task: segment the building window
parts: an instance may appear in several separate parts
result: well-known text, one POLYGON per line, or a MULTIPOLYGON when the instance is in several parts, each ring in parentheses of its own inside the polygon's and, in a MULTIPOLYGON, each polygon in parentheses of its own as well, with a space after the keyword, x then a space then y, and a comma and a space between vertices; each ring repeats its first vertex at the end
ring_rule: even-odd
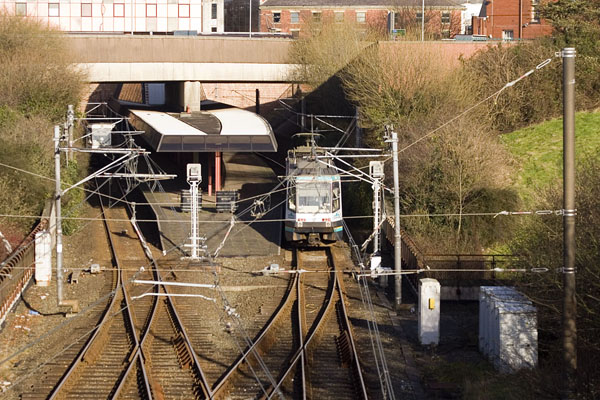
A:
POLYGON ((211 32, 217 32, 217 27, 211 27, 211 32))
POLYGON ((113 6, 113 13, 114 17, 124 17, 124 4, 122 3, 114 3, 113 6))
POLYGON ((421 12, 417 12, 419 13, 416 13, 416 22, 419 24, 421 24, 423 19, 423 14, 421 12))
POLYGON ((217 5, 216 3, 212 3, 211 6, 211 19, 215 20, 216 18, 217 20, 217 5))
POLYGON ((178 11, 178 16, 181 18, 188 18, 190 15, 190 8, 189 4, 179 4, 178 11))
POLYGON ((442 12, 441 16, 441 20, 442 24, 449 24, 451 20, 451 16, 450 12, 442 12))
POLYGON ((146 7, 146 17, 156 17, 157 15, 157 5, 155 4, 147 4, 146 7))
POLYGON ((59 4, 57 3, 49 3, 48 6, 48 13, 49 17, 58 17, 59 15, 59 4))
POLYGON ((81 6, 81 16, 84 17, 91 17, 92 15, 92 4, 90 3, 82 3, 81 6))
POLYGON ((26 3, 16 3, 15 6, 16 6, 15 11, 15 15, 20 16, 26 16, 27 14, 27 7, 26 3))
POLYGON ((321 21, 321 12, 312 12, 312 16, 313 22, 318 23, 322 22, 321 21))
POLYGON ((502 33, 502 39, 506 41, 512 41, 514 37, 514 33, 513 30, 503 30, 502 33))
POLYGON ((356 22, 359 23, 365 23, 366 21, 366 12, 356 12, 356 22))
POLYGON ((539 0, 532 0, 531 3, 531 23, 540 23, 540 21, 539 0))
POLYGON ((398 29, 403 28, 402 17, 401 13, 397 12, 394 12, 394 25, 392 29, 398 29))
POLYGON ((295 24, 299 23, 299 12, 291 12, 290 15, 290 23, 295 24))
POLYGON ((281 13, 279 12, 274 12, 273 15, 273 22, 276 23, 280 23, 281 19, 281 13))
POLYGON ((343 22, 344 18, 344 12, 335 12, 334 14, 334 18, 335 22, 343 22))

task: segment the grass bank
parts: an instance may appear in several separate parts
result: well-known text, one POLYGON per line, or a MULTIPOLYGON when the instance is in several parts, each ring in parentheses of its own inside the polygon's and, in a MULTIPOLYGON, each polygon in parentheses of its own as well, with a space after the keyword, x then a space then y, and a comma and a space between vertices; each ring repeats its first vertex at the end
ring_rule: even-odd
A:
MULTIPOLYGON (((514 157, 518 167, 518 173, 514 180, 514 182, 526 205, 534 205, 538 194, 554 182, 562 179, 562 173, 563 121, 561 117, 518 130, 501 136, 503 143, 514 157)), ((578 112, 576 116, 576 159, 581 160, 590 154, 596 153, 600 148, 600 112, 578 112)))

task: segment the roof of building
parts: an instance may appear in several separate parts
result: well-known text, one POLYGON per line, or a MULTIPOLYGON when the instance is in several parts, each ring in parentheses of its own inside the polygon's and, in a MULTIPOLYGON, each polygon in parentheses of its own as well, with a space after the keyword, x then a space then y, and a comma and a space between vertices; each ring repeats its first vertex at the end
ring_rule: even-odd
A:
POLYGON ((479 17, 482 18, 486 18, 487 16, 487 6, 488 2, 486 1, 482 3, 482 6, 480 10, 479 17))
MULTIPOLYGON (((310 8, 320 8, 324 9, 333 8, 349 8, 372 7, 395 9, 406 7, 422 7, 422 0, 266 0, 261 6, 261 8, 270 7, 287 7, 310 8)), ((463 8, 459 0, 428 0, 425 7, 434 7, 463 8)))
POLYGON ((277 144, 270 124, 259 115, 245 110, 234 108, 222 108, 203 112, 181 113, 167 113, 151 110, 129 109, 130 123, 138 130, 144 131, 142 137, 156 152, 214 152, 218 151, 233 152, 273 152, 277 150, 277 144))

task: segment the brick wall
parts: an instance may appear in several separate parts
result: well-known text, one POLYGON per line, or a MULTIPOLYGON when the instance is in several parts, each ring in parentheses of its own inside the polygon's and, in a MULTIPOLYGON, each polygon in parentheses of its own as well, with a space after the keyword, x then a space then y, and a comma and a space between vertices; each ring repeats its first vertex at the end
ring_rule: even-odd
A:
POLYGON ((485 5, 487 17, 485 19, 474 17, 473 24, 473 33, 483 35, 490 36, 497 39, 504 39, 511 30, 513 39, 532 39, 537 37, 550 35, 553 29, 547 22, 542 19, 536 22, 533 15, 532 0, 493 0, 485 5))
MULTIPOLYGON (((322 23, 334 22, 341 15, 344 22, 356 22, 367 29, 384 33, 388 31, 388 16, 391 11, 384 9, 363 9, 359 8, 337 9, 317 9, 313 10, 273 9, 261 9, 261 32, 268 32, 276 31, 283 33, 292 33, 299 30, 302 36, 303 25, 313 18, 314 12, 318 12, 322 23), (297 22, 292 23, 292 13, 297 13, 297 22), (364 18, 364 22, 357 20, 359 16, 364 18)), ((426 10, 426 33, 435 37, 442 37, 444 31, 448 31, 448 36, 452 37, 460 32, 461 26, 461 10, 426 10), (442 13, 450 12, 449 22, 442 22, 442 13)), ((417 13, 421 10, 407 9, 395 12, 402 14, 401 22, 394 28, 401 29, 421 29, 416 22, 417 13)))

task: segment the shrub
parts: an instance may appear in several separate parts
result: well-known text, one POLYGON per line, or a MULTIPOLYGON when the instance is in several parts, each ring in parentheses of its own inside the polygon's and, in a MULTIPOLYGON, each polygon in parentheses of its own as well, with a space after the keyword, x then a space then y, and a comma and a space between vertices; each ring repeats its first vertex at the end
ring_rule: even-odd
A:
MULTIPOLYGON (((0 162, 33 173, 29 174, 5 167, 0 168, 0 214, 39 215, 44 201, 53 191, 53 158, 52 125, 63 120, 68 104, 77 104, 83 88, 83 75, 70 64, 68 50, 62 36, 58 31, 49 29, 36 21, 0 13, 0 94, 0 145, 3 150, 0 154, 0 162)), ((31 219, 0 219, 0 225, 17 225, 25 232, 31 225, 31 219)), ((67 179, 75 180, 75 174, 67 174, 67 179)))

